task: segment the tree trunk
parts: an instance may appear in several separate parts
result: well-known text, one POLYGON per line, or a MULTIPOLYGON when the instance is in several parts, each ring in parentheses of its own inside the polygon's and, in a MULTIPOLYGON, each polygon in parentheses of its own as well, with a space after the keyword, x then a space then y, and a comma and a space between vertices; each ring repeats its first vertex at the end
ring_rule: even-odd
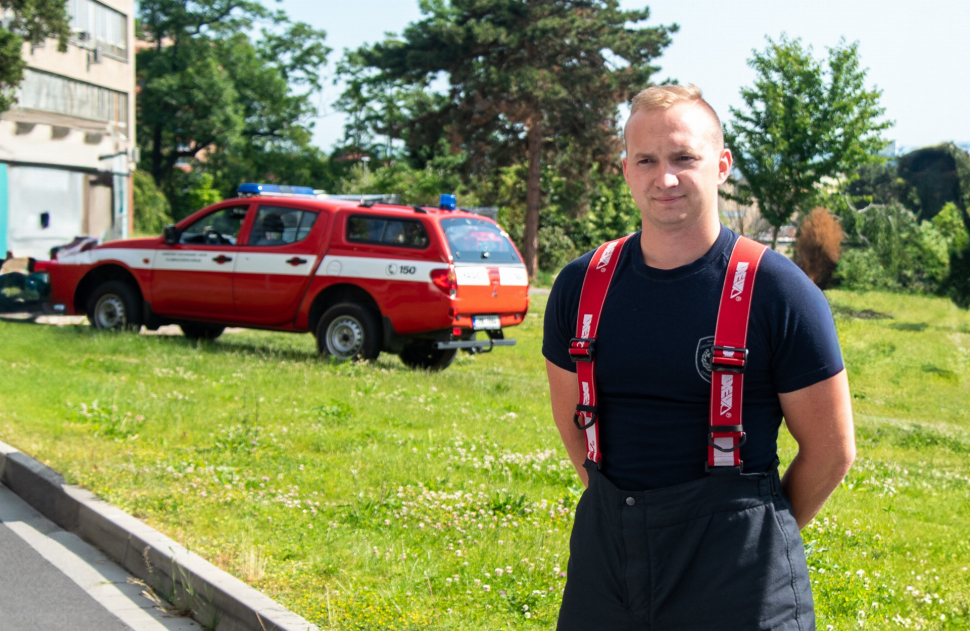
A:
POLYGON ((163 129, 161 124, 156 123, 153 133, 151 159, 151 173, 157 187, 162 187, 162 172, 163 168, 162 163, 163 160, 162 151, 163 129))
POLYGON ((781 228, 777 226, 772 226, 772 234, 771 249, 776 250, 778 235, 781 228))
POLYGON ((528 169, 526 187, 526 211, 524 241, 524 261, 530 278, 535 279, 538 268, 538 236, 541 198, 541 158, 542 128, 539 116, 535 116, 530 123, 527 137, 528 169))

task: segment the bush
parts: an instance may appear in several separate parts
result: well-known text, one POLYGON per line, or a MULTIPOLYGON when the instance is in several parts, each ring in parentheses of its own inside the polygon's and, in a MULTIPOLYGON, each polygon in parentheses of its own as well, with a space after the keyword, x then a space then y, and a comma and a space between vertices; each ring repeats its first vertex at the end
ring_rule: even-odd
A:
POLYGON ((841 244, 843 233, 841 226, 837 219, 825 208, 815 208, 802 223, 795 245, 795 261, 816 285, 823 289, 829 285, 841 256, 841 244))
POLYGON ((540 270, 551 272, 558 270, 577 257, 578 253, 573 242, 561 226, 552 226, 539 231, 538 240, 538 262, 540 270))
POLYGON ((970 245, 970 236, 961 218, 959 209, 951 202, 945 205, 941 211, 931 221, 933 225, 944 238, 949 255, 962 252, 970 245))
POLYGON ((856 253, 838 267, 835 278, 847 288, 864 289, 899 289, 929 293, 944 293, 950 282, 950 264, 947 241, 934 224, 928 221, 918 222, 914 214, 897 202, 884 205, 872 205, 856 213, 857 235, 864 248, 865 255, 856 253))
POLYGON ((891 289, 899 289, 898 283, 883 266, 876 251, 870 248, 860 248, 858 249, 846 249, 843 253, 833 274, 833 278, 841 288, 853 290, 891 289))
POLYGON ((170 204, 164 194, 159 190, 150 174, 146 172, 136 170, 133 174, 133 203, 134 225, 135 231, 139 233, 155 235, 161 234, 163 227, 173 221, 170 204))

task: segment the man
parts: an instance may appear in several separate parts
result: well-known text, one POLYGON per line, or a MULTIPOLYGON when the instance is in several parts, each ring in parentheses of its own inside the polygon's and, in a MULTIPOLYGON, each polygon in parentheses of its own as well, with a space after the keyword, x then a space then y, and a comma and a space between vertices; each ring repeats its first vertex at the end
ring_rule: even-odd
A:
POLYGON ((578 305, 592 252, 569 264, 557 279, 546 309, 544 347, 555 423, 586 490, 577 507, 567 579, 558 626, 559 630, 808 630, 816 627, 800 531, 817 513, 849 469, 855 454, 849 391, 831 313, 823 295, 794 264, 772 250, 765 253, 756 272, 747 331, 747 364, 744 371, 742 467, 708 467, 712 347, 727 267, 738 236, 719 223, 718 187, 726 181, 732 166, 732 153, 724 147, 720 121, 695 86, 650 87, 635 97, 625 131, 624 175, 642 215, 642 229, 612 253, 616 267, 601 312, 595 343, 599 464, 587 460, 586 434, 574 424, 579 392, 569 341, 577 335, 578 305), (799 449, 779 485, 775 444, 782 416, 799 449))

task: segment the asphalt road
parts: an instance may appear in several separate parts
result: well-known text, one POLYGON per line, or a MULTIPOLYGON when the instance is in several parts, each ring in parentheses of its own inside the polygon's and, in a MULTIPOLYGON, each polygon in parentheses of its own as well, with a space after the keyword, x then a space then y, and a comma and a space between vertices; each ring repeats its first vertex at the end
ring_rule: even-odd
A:
POLYGON ((128 574, 97 550, 74 535, 62 530, 38 513, 4 486, 0 486, 0 631, 197 631, 201 628, 190 619, 166 614, 142 594, 142 587, 128 582, 128 574))

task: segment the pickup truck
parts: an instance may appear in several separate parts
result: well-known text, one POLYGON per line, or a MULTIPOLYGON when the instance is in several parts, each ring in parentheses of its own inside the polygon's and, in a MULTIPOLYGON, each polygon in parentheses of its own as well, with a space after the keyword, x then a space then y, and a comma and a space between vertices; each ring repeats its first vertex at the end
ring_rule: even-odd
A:
POLYGON ((454 208, 454 196, 445 195, 440 208, 365 203, 329 198, 308 188, 244 183, 237 198, 216 203, 165 229, 164 236, 113 241, 83 251, 60 256, 49 264, 52 310, 59 314, 86 314, 95 328, 109 330, 156 329, 163 324, 178 324, 187 337, 214 339, 228 326, 295 332, 314 332, 319 353, 341 360, 375 359, 381 351, 396 353, 410 367, 439 370, 451 364, 457 351, 484 352, 516 342, 504 337, 504 328, 522 324, 529 306, 528 277, 519 252, 504 231, 493 220, 454 208))

